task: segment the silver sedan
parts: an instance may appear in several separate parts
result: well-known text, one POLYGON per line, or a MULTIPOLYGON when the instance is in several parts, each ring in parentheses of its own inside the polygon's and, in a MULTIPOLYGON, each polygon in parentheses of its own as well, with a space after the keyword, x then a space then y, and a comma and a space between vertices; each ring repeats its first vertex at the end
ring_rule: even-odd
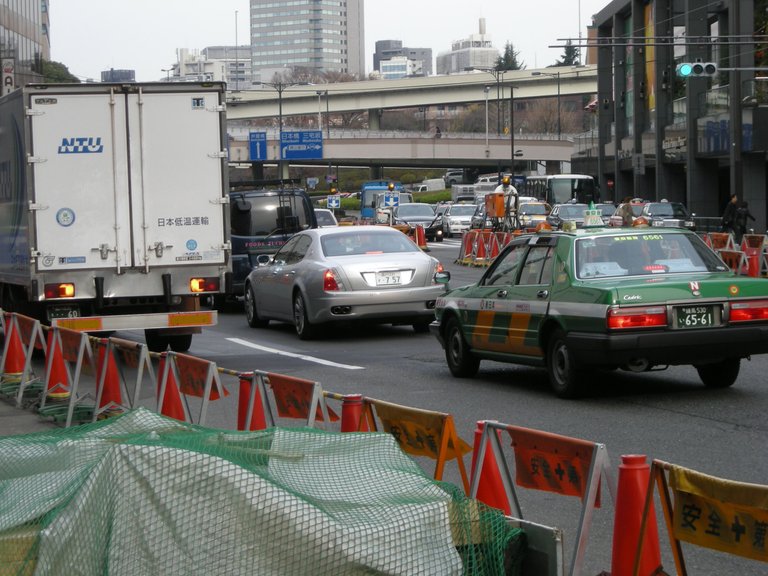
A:
POLYGON ((428 326, 434 319, 435 300, 445 292, 445 284, 436 283, 436 275, 443 273, 438 260, 422 252, 413 241, 397 229, 381 226, 346 226, 305 230, 292 237, 269 261, 265 261, 251 271, 245 282, 245 310, 248 323, 251 327, 266 327, 270 320, 293 323, 300 339, 309 339, 317 336, 321 325, 339 321, 362 320, 394 324, 411 324, 416 332, 428 332, 428 326))

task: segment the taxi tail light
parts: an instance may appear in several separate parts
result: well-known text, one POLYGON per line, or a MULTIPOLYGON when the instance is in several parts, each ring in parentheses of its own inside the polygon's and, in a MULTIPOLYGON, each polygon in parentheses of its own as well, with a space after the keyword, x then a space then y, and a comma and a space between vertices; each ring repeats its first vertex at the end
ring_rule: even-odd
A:
POLYGON ((763 321, 768 320, 768 300, 759 300, 755 301, 735 302, 731 304, 730 315, 730 322, 733 323, 755 321, 763 321))
POLYGON ((74 283, 56 283, 52 284, 44 284, 44 294, 46 299, 65 298, 73 298, 75 295, 75 287, 74 283))
POLYGON ((341 291, 345 290, 344 285, 337 272, 335 269, 326 269, 323 274, 323 291, 341 291))
POLYGON ((189 283, 190 291, 194 293, 213 292, 220 292, 220 283, 218 277, 199 277, 197 278, 190 278, 189 283))
POLYGON ((656 327, 662 327, 667 325, 667 315, 665 307, 655 307, 627 308, 612 309, 608 311, 607 324, 609 329, 630 329, 656 327))

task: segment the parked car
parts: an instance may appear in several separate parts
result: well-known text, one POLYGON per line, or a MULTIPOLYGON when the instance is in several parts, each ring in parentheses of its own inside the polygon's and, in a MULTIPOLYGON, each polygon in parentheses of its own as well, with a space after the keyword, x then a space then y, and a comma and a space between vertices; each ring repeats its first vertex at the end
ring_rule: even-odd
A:
POLYGON ((337 226, 338 222, 332 210, 328 209, 315 208, 315 214, 317 221, 318 226, 321 227, 337 226))
POLYGON ((604 224, 604 225, 608 226, 610 223, 610 219, 616 211, 616 205, 612 203, 598 203, 594 205, 596 209, 600 210, 601 214, 601 218, 604 224))
POLYGON ((271 320, 293 323, 300 339, 309 339, 318 335, 323 325, 344 321, 362 320, 394 324, 411 324, 416 332, 426 332, 434 316, 435 302, 446 289, 436 281, 436 275, 443 270, 438 260, 420 250, 412 240, 396 229, 382 226, 351 226, 308 230, 295 235, 271 258, 265 259, 248 275, 245 285, 245 315, 250 327, 266 327, 271 320))
POLYGON ((741 359, 768 352, 768 284, 765 279, 733 274, 721 259, 696 233, 681 228, 635 228, 631 235, 620 229, 590 228, 568 232, 542 231, 517 237, 504 248, 477 283, 451 290, 437 301, 435 322, 429 327, 443 345, 448 368, 455 377, 472 377, 484 359, 546 367, 552 390, 560 397, 576 397, 594 370, 619 368, 639 373, 671 365, 693 365, 704 385, 713 389, 731 386, 738 377, 741 359))
POLYGON ((619 204, 616 208, 613 215, 609 218, 609 225, 614 227, 631 226, 635 219, 641 215, 644 206, 646 202, 638 197, 628 202, 619 204))
POLYGON ((539 223, 547 221, 547 217, 551 211, 551 208, 549 204, 543 202, 533 201, 528 201, 523 203, 519 203, 518 215, 521 226, 531 228, 535 228, 539 223))
POLYGON ((693 217, 683 203, 677 202, 659 201, 661 202, 649 202, 644 205, 641 213, 649 222, 652 227, 683 227, 691 230, 695 230, 695 223, 693 217))
POLYGON ((407 224, 411 226, 421 225, 424 227, 425 235, 427 240, 441 242, 443 239, 443 218, 441 214, 436 214, 432 205, 425 203, 415 203, 403 203, 393 208, 392 212, 394 224, 407 224))
POLYGON ((553 206, 551 211, 546 219, 547 223, 555 230, 561 229, 565 221, 571 221, 575 223, 576 227, 584 227, 585 212, 588 208, 588 204, 570 203, 565 203, 553 206))
POLYGON ((477 206, 474 204, 451 204, 443 213, 443 225, 444 237, 450 237, 455 234, 459 235, 468 230, 470 227, 472 217, 475 213, 477 206))

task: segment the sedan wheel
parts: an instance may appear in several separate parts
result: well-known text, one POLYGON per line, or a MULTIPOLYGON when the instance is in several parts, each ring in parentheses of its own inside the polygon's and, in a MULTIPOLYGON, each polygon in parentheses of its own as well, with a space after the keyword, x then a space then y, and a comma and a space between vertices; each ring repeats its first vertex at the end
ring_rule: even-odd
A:
POLYGON ((256 305, 254 292, 252 286, 249 284, 246 288, 244 302, 245 314, 248 325, 253 328, 260 328, 265 327, 269 324, 269 320, 264 320, 259 317, 256 305))
POLYGON ((301 340, 311 340, 316 334, 316 329, 308 320, 305 301, 303 295, 299 292, 297 292, 294 297, 294 304, 293 308, 294 312, 294 323, 297 334, 301 340))
POLYGON ((575 360, 567 345, 564 332, 558 328, 549 338, 547 350, 546 365, 551 388, 559 398, 576 398, 579 393, 579 374, 575 360))
POLYGON ((456 377, 471 377, 475 375, 479 368, 480 360, 472 354, 467 343, 462 333, 460 325, 457 319, 451 318, 448 322, 445 332, 445 352, 447 364, 452 375, 456 377))
POLYGON ((700 378, 706 387, 713 388, 724 388, 729 387, 734 384, 739 374, 740 368, 740 358, 729 358, 717 363, 695 366, 700 378))

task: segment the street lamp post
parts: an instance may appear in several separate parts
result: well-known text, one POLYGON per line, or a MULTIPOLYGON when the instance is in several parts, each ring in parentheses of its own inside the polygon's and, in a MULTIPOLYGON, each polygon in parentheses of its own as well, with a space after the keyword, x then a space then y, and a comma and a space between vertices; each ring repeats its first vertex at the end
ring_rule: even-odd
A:
POLYGON ((161 69, 162 72, 166 72, 166 81, 170 81, 170 72, 173 71, 173 67, 165 69, 161 69))
POLYGON ((489 153, 489 123, 488 102, 489 86, 485 86, 484 90, 485 98, 485 147, 486 157, 489 153))
POLYGON ((533 76, 540 76, 542 75, 551 77, 556 78, 557 90, 557 128, 558 140, 561 139, 561 91, 560 72, 552 73, 543 72, 539 71, 534 71, 530 74, 533 76))

